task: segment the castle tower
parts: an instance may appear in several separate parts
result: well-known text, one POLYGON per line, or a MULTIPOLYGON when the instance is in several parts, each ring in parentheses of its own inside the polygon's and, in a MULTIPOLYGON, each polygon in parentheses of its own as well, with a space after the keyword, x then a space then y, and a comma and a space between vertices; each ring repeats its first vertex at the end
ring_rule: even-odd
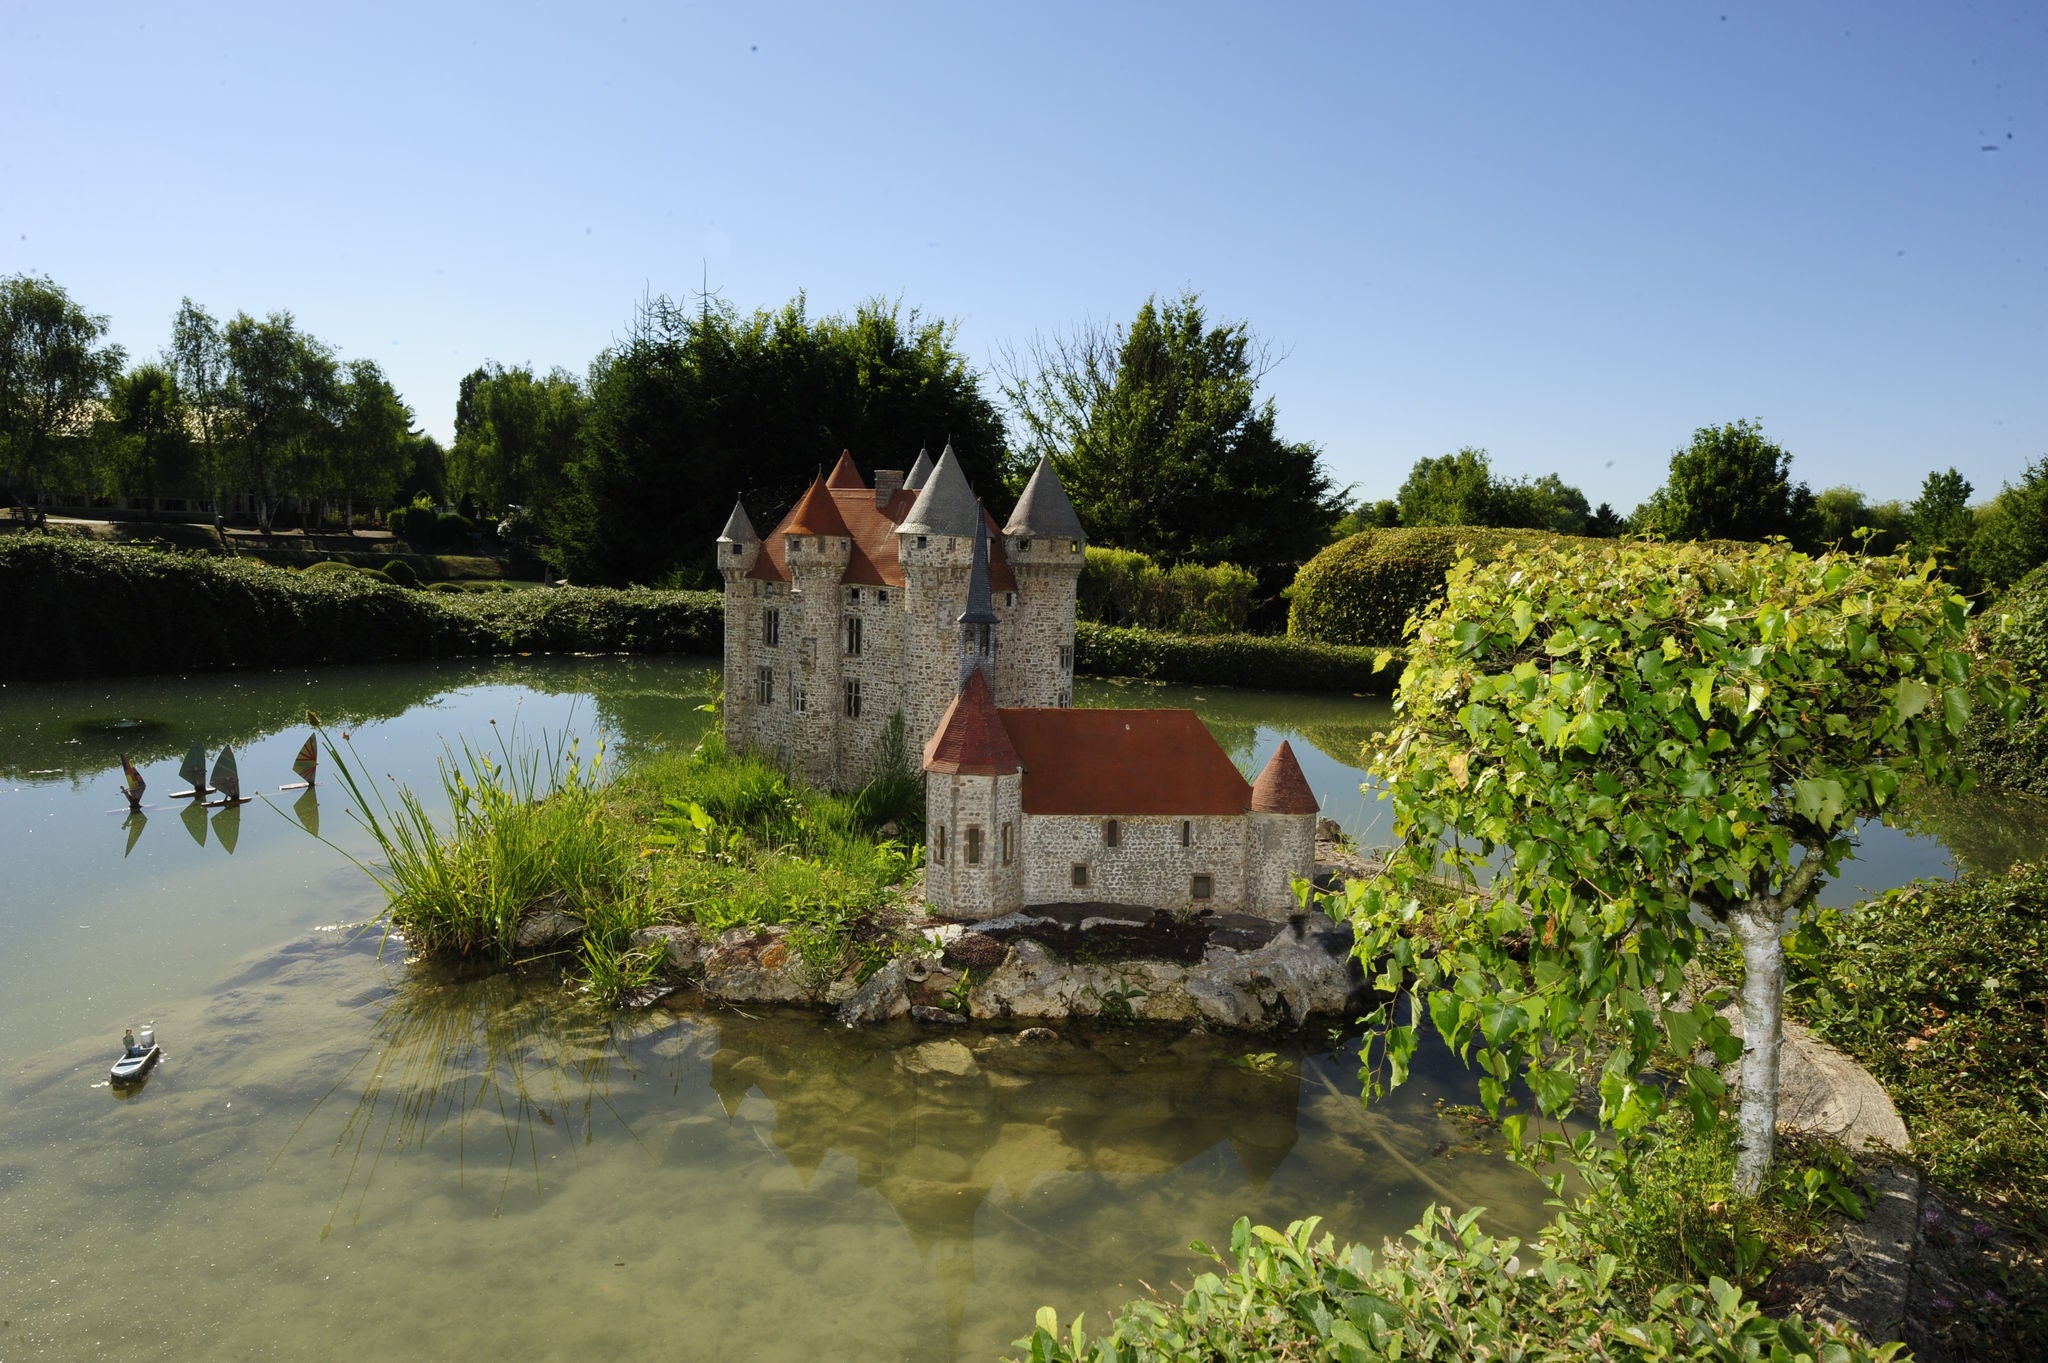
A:
POLYGON ((1017 582, 1019 607, 1005 636, 1005 656, 999 661, 1001 689, 1015 706, 1064 707, 1072 705, 1076 606, 1079 578, 1085 562, 1086 533, 1050 459, 1042 457, 1004 529, 1006 555, 1017 582))
MULTIPOLYGON (((841 683, 840 618, 840 584, 851 555, 852 537, 821 474, 783 525, 791 587, 787 613, 780 622, 779 664, 787 678, 787 722, 786 759, 791 769, 813 784, 829 789, 837 785, 838 751, 837 699, 841 683)), ((849 459, 843 456, 833 475, 842 480, 850 476, 854 487, 864 487, 849 459)))
POLYGON ((970 673, 980 671, 995 675, 997 652, 997 626, 1001 623, 994 611, 989 569, 989 544, 986 515, 977 500, 965 609, 957 618, 959 630, 959 686, 964 688, 970 673))
POLYGON ((932 912, 955 918, 985 919, 1022 908, 1024 900, 1022 764, 995 705, 985 668, 971 667, 924 749, 927 838, 925 883, 927 903, 932 912))
POLYGON ((748 580, 761 549, 761 540, 743 506, 738 500, 716 544, 716 557, 724 583, 723 734, 728 750, 736 753, 747 748, 746 735, 750 734, 755 692, 752 685, 755 663, 753 645, 760 628, 758 604, 753 592, 756 584, 748 580))
POLYGON ((1313 880, 1315 829, 1320 806, 1288 742, 1283 740, 1252 786, 1246 845, 1246 912, 1266 917, 1285 917, 1300 910, 1291 886, 1295 879, 1313 880))
POLYGON ((960 690, 959 619, 972 565, 976 525, 983 514, 949 444, 925 480, 907 517, 897 526, 898 558, 904 577, 904 710, 907 728, 915 742, 934 734, 943 713, 960 690))

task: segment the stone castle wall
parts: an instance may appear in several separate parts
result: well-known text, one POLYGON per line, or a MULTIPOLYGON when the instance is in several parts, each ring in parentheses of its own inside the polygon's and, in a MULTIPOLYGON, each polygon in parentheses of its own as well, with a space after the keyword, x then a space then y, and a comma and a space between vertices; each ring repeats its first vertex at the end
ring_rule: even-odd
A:
POLYGON ((926 779, 927 844, 925 880, 927 903, 956 919, 985 919, 1022 908, 1025 902, 1026 841, 1021 803, 1021 775, 965 776, 928 773, 926 779))
POLYGON ((1300 910, 1292 889, 1293 879, 1313 879, 1314 871, 1316 814, 1285 814, 1254 811, 1247 816, 1247 912, 1269 917, 1284 917, 1300 910))
POLYGON ((1234 912, 1246 911, 1247 816, 1215 815, 1186 817, 1118 816, 1117 846, 1106 845, 1107 817, 1075 815, 1027 816, 1025 823, 1025 902, 1033 904, 1094 901, 1180 911, 1192 907, 1234 912), (1205 874, 1211 877, 1212 896, 1203 902, 1194 899, 1193 877, 1205 874), (1073 867, 1087 866, 1087 885, 1073 885, 1073 867), (1183 846, 1183 823, 1188 826, 1189 845, 1183 846))

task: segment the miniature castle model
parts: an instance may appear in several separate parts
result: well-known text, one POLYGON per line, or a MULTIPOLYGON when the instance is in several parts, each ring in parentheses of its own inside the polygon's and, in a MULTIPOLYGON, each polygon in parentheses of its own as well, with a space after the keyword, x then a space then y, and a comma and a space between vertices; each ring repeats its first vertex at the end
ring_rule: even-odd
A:
POLYGON ((1312 876, 1317 802, 1286 742, 1249 784, 1192 710, 1072 710, 1075 602, 1087 536, 1049 461, 1041 460, 1007 524, 998 529, 972 493, 949 445, 935 466, 922 451, 908 475, 881 469, 871 490, 847 454, 763 540, 738 504, 716 546, 725 584, 725 738, 730 749, 767 751, 816 785, 853 789, 883 769, 897 715, 908 751, 922 750, 927 796, 926 903, 948 917, 984 919, 1038 904, 1101 903, 1162 909, 1209 908, 1281 918, 1297 909, 1291 882, 1312 876))

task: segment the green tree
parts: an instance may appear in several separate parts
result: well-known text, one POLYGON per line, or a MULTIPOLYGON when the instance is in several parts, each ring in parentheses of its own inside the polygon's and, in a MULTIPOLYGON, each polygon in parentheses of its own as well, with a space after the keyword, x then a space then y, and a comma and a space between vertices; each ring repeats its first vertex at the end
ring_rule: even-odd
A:
POLYGON ((1493 475, 1487 450, 1466 446, 1455 453, 1418 460, 1397 494, 1401 524, 1541 529, 1574 536, 1585 533, 1591 511, 1583 493, 1550 473, 1536 479, 1500 480, 1493 475))
POLYGON ((184 473, 190 451, 186 409, 173 372, 162 364, 149 363, 138 366, 112 380, 108 408, 115 446, 112 471, 115 489, 122 494, 140 493, 148 504, 151 518, 155 517, 158 488, 163 482, 176 480, 184 473))
POLYGON ((171 343, 166 357, 188 410, 191 430, 196 438, 201 474, 217 516, 223 514, 235 415, 227 391, 230 369, 226 344, 217 320, 186 296, 173 322, 171 343))
POLYGON ((0 278, 0 473, 24 522, 43 519, 39 509, 67 451, 79 444, 90 425, 94 405, 121 369, 125 354, 119 346, 100 344, 110 324, 106 315, 88 313, 49 278, 16 275, 0 278))
POLYGON ((1814 496, 1804 483, 1794 483, 1790 477, 1791 454, 1764 438, 1759 422, 1739 419, 1725 426, 1698 428, 1690 445, 1672 453, 1667 481, 1635 514, 1636 529, 1674 539, 1759 540, 1774 535, 1802 542, 1807 534, 1814 496))
POLYGON ((1897 500, 1870 504, 1860 490, 1844 485, 1823 490, 1814 500, 1808 530, 1810 548, 1858 548, 1877 553, 1893 553, 1907 542, 1910 532, 1910 517, 1907 507, 1897 500), (1860 541, 1855 532, 1867 529, 1873 533, 1860 541))
POLYGON ((1921 492, 1905 509, 1908 536, 1916 553, 1939 555, 1950 578, 1966 590, 1975 591, 1982 583, 1972 563, 1972 542, 1978 521, 1968 502, 1975 488, 1954 466, 1944 471, 1930 471, 1924 479, 1921 492))
POLYGON ((1603 502, 1588 515, 1583 534, 1595 538, 1615 538, 1627 533, 1631 528, 1630 518, 1618 512, 1608 503, 1603 502))
POLYGON ((568 488, 545 518, 554 556, 577 580, 600 582, 702 581, 710 577, 711 546, 738 496, 758 518, 791 506, 818 471, 847 449, 865 466, 908 467, 921 446, 936 451, 950 441, 964 471, 998 516, 1007 510, 1001 477, 1005 456, 1001 421, 957 347, 953 326, 879 299, 862 304, 852 317, 810 318, 801 295, 783 308, 745 315, 710 300, 693 310, 659 297, 640 306, 628 337, 592 363, 581 437, 568 471, 568 488))
POLYGON ((1145 552, 1166 562, 1237 563, 1270 577, 1303 561, 1325 543, 1344 506, 1312 444, 1279 439, 1275 403, 1256 397, 1267 359, 1245 322, 1211 324, 1196 294, 1165 301, 1147 299, 1129 328, 1097 328, 1034 342, 1027 356, 1006 356, 1002 391, 1023 434, 1014 470, 1029 470, 1041 455, 1050 456, 1090 535, 1104 544, 1145 552))
POLYGON ((308 495, 326 488, 341 404, 338 366, 330 348, 298 329, 290 312, 277 312, 260 321, 243 312, 225 326, 223 336, 228 364, 223 396, 236 416, 241 483, 255 501, 258 524, 268 534, 278 502, 287 495, 308 495))
MULTIPOLYGON (((1612 541, 1569 551, 1546 546, 1450 574, 1447 598, 1414 635, 1396 701, 1399 726, 1372 761, 1393 799, 1397 839, 1387 879, 1410 893, 1446 863, 1469 876, 1496 858, 1491 894, 1468 893, 1429 910, 1434 951, 1415 938, 1422 912, 1416 900, 1361 881, 1348 894, 1362 960, 1381 963, 1376 984, 1410 1004, 1404 1015, 1384 1012, 1376 1065, 1398 1084, 1424 1024, 1483 1067, 1482 1098, 1497 1113, 1516 1072, 1527 1077, 1542 1116, 1562 1120, 1584 1081, 1596 1079, 1601 1119, 1625 1135, 1641 1130, 1666 1100, 1641 1078, 1659 1046, 1679 1060, 1694 1113, 1709 1116, 1724 1090, 1716 1065, 1689 1063, 1703 1046, 1725 1063, 1742 1054, 1737 1189, 1754 1196, 1773 1150, 1784 965, 1780 933, 1852 850, 1859 820, 1887 816, 1904 781, 1954 785, 1965 779, 1950 753, 1980 705, 2016 713, 2020 696, 1998 675, 1975 670, 1965 640, 1967 602, 1907 557, 1807 556, 1779 544, 1741 548, 1612 541), (1685 973, 1709 922, 1730 929, 1743 950, 1743 1047, 1685 973)), ((1526 1141, 1528 1117, 1518 1112, 1504 1123, 1519 1148, 1526 1141)), ((1574 1152, 1592 1158, 1590 1136, 1574 1152)))
POLYGON ((2029 463, 2016 482, 2008 482, 1979 519, 1970 540, 1969 564, 1988 584, 2003 586, 2019 581, 2032 568, 2048 561, 2048 455, 2029 463))
POLYGON ((488 508, 551 503, 566 487, 567 467, 574 459, 587 401, 576 378, 558 369, 538 378, 529 366, 507 368, 492 362, 464 377, 458 396, 454 441, 449 458, 450 492, 473 496, 488 508))
POLYGON ((374 505, 392 498, 408 469, 412 413, 375 362, 359 358, 346 364, 340 395, 340 411, 333 468, 343 499, 345 529, 353 535, 355 503, 358 497, 374 505))

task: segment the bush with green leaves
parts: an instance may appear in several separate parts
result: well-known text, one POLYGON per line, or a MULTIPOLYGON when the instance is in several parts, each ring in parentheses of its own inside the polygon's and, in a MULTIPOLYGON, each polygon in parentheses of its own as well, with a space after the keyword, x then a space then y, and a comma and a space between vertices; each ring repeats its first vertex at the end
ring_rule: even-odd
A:
POLYGON ((1076 627, 1076 671, 1084 674, 1189 684, 1382 695, 1391 691, 1393 675, 1375 667, 1377 652, 1289 638, 1240 634, 1200 636, 1079 622, 1076 627))
POLYGON ((2017 680, 2032 688, 2035 697, 2022 715, 2012 724, 1996 713, 1975 717, 1965 736, 1961 759, 1970 770, 1995 785, 2037 796, 2048 796, 2048 707, 2042 703, 2048 692, 2048 565, 2032 570, 1994 604, 1980 632, 1980 647, 1987 657, 2009 663, 2017 680))
POLYGON ((452 512, 436 515, 434 538, 439 545, 448 548, 459 548, 469 543, 476 528, 471 520, 457 513, 452 512))
POLYGON ((1134 1301, 1095 1339, 1077 1318, 1063 1331, 1053 1308, 1041 1308, 1032 1334, 1014 1344, 1028 1363, 1226 1363, 1279 1360, 1375 1363, 1379 1360, 1441 1359, 1469 1363, 1572 1363, 1587 1358, 1622 1363, 1880 1363, 1896 1358, 1903 1345, 1871 1346, 1844 1324, 1769 1319, 1731 1284, 1715 1277, 1708 1285, 1674 1284, 1656 1292, 1644 1309, 1633 1309, 1613 1291, 1616 1261, 1608 1255, 1584 1262, 1482 1232, 1476 1210, 1457 1217, 1434 1206, 1402 1242, 1388 1241, 1378 1253, 1321 1235, 1314 1217, 1279 1231, 1238 1220, 1226 1256, 1198 1243, 1191 1248, 1215 1261, 1177 1302, 1159 1297, 1134 1301))
POLYGON ((1144 553, 1089 545, 1078 589, 1077 614, 1080 619, 1111 625, 1145 627, 1191 634, 1219 634, 1243 631, 1250 620, 1258 585, 1255 575, 1236 564, 1205 565, 1186 561, 1166 568, 1144 553))
POLYGON ((404 588, 418 588, 421 580, 418 571, 412 565, 401 559, 394 559, 382 566, 382 574, 395 585, 404 588))
POLYGON ((1536 545, 1569 543, 1568 538, 1541 531, 1458 526, 1425 526, 1366 530, 1326 548, 1300 568, 1289 591, 1288 635, 1303 640, 1354 646, 1388 645, 1401 641, 1409 619, 1423 613, 1444 596, 1446 572, 1464 556, 1481 563, 1536 545))
POLYGON ((375 578, 382 575, 376 570, 367 568, 341 560, 325 560, 308 565, 300 570, 303 574, 313 577, 364 577, 375 578))
MULTIPOLYGON (((1484 566, 1466 559, 1451 570, 1446 600, 1416 631, 1396 699, 1397 725, 1371 763, 1394 802, 1395 847, 1382 883, 1354 882, 1334 911, 1349 913, 1376 985, 1402 1002, 1379 1012, 1372 1085, 1402 1082, 1422 1025, 1482 1067, 1481 1100, 1498 1116, 1516 1075, 1527 1078, 1541 1115, 1562 1124, 1586 1084, 1597 1086, 1600 1120, 1628 1136, 1662 1109, 1665 1091, 1641 1077, 1659 1052, 1678 1058, 1684 1099, 1705 1120, 1725 1095, 1718 1067, 1694 1060, 1705 1049, 1723 1064, 1742 1057, 1736 1191, 1757 1195, 1774 1145, 1783 966, 1780 924, 1803 910, 1853 847, 1859 820, 1886 815, 1907 779, 1945 787, 1962 779, 1953 751, 1976 709, 2016 710, 2020 697, 2000 674, 1977 668, 1966 646, 1967 602, 1908 557, 1806 556, 1784 546, 1597 542, 1579 547, 1538 546, 1484 566), (1709 930, 1726 927, 1742 947, 1744 1044, 1685 974, 1709 930), (1424 914, 1415 891, 1446 870, 1472 878, 1493 858, 1491 891, 1451 895, 1424 914)), ((1513 1146, 1524 1145, 1530 1118, 1518 1112, 1502 1122, 1513 1146)), ((1561 1126, 1540 1138, 1552 1152, 1565 1140, 1561 1126)), ((1590 1135, 1570 1142, 1575 1157, 1590 1156, 1590 1135)))

